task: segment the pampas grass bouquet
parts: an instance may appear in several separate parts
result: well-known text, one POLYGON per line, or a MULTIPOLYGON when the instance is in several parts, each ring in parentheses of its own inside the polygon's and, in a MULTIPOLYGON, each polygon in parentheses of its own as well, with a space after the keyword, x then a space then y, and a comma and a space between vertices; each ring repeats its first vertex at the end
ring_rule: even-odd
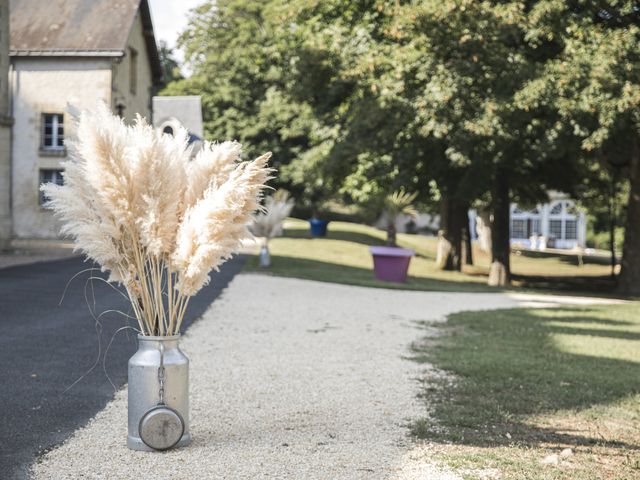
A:
POLYGON ((264 208, 254 216, 253 222, 249 228, 252 234, 256 237, 264 239, 264 245, 267 245, 269 240, 277 236, 282 234, 284 221, 290 214, 294 206, 294 201, 289 195, 288 191, 281 189, 265 199, 264 204, 264 208))
POLYGON ((248 234, 247 225, 260 205, 262 192, 273 170, 268 167, 270 152, 252 161, 240 161, 241 146, 238 142, 208 143, 194 156, 187 142, 187 130, 178 131, 174 137, 157 131, 139 117, 132 126, 127 126, 102 103, 95 111, 82 113, 78 120, 77 141, 70 146, 71 160, 64 163, 64 185, 45 184, 41 187, 62 224, 62 233, 72 237, 78 250, 97 263, 109 274, 108 281, 124 286, 142 335, 167 336, 178 334, 190 298, 210 281, 209 273, 231 257, 248 234))

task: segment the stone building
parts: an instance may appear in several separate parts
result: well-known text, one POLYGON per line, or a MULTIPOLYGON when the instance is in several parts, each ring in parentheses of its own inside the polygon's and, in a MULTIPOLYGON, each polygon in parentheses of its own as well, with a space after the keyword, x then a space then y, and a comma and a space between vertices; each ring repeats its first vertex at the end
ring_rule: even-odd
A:
MULTIPOLYGON (((12 226, 9 230, 12 238, 57 238, 58 226, 51 212, 43 207, 44 199, 38 188, 42 182, 62 182, 62 162, 68 157, 64 139, 74 136, 74 127, 69 111, 92 108, 101 100, 126 120, 132 120, 137 113, 151 120, 151 99, 162 82, 162 72, 147 0, 10 0, 10 51, 8 112, 13 118, 13 138, 10 163, 6 167, 0 150, 0 226, 8 233, 2 220, 5 190, 11 189, 11 212, 12 226)), ((0 62, 0 113, 4 112, 2 100, 2 80, 8 78, 0 62)))

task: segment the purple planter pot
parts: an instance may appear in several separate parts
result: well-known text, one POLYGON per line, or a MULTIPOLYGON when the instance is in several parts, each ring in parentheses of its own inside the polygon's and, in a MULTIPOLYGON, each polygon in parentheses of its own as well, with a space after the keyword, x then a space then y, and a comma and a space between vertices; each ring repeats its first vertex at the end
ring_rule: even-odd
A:
POLYGON ((406 281, 408 269, 411 258, 415 253, 413 250, 394 247, 370 247, 370 251, 373 256, 375 277, 380 280, 392 282, 403 283, 406 281))

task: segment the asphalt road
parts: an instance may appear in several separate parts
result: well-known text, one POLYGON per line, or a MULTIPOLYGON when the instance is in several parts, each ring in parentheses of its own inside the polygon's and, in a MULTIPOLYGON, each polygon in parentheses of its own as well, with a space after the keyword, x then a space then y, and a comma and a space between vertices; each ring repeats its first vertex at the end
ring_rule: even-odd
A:
MULTIPOLYGON (((86 303, 85 292, 92 308, 98 313, 111 309, 128 310, 126 300, 117 292, 100 281, 87 282, 90 272, 78 276, 68 288, 63 303, 59 303, 66 284, 78 272, 91 266, 77 258, 0 269, 0 479, 26 479, 29 466, 41 453, 62 442, 78 428, 85 424, 113 398, 114 390, 105 374, 105 370, 118 389, 126 383, 127 360, 136 350, 135 332, 127 329, 117 334, 110 348, 103 368, 104 349, 118 329, 133 322, 115 313, 106 314, 100 320, 101 325, 98 329, 86 303), (98 355, 99 344, 101 348, 100 364, 88 374, 98 355), (74 386, 68 388, 85 374, 74 386)), ((213 275, 211 284, 191 300, 183 329, 202 315, 242 266, 243 258, 237 258, 226 263, 219 273, 213 275)))

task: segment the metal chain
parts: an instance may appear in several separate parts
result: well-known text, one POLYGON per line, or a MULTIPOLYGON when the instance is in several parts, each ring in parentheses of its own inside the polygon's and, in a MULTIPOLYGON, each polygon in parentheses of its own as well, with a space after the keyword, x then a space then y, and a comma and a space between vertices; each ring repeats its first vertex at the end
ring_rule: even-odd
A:
POLYGON ((164 404, 164 386, 165 378, 164 355, 164 345, 160 342, 160 365, 158 370, 159 392, 159 404, 164 404))

